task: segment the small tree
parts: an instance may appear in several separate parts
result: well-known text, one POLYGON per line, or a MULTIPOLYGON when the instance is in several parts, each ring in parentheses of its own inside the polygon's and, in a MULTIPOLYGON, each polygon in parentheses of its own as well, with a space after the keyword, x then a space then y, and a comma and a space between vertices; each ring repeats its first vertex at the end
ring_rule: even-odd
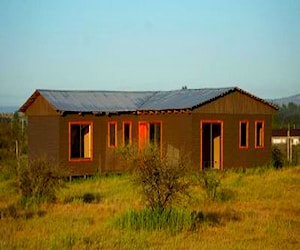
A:
POLYGON ((162 155, 159 147, 151 145, 140 151, 134 149, 130 150, 126 149, 124 156, 125 159, 130 160, 133 165, 136 178, 135 179, 136 182, 141 189, 145 199, 147 207, 154 211, 163 211, 182 195, 187 193, 189 185, 189 181, 187 180, 186 175, 189 169, 189 161, 181 157, 177 160, 172 160, 168 159, 167 155, 162 155))
POLYGON ((41 157, 31 161, 27 164, 22 164, 21 166, 19 180, 19 187, 23 200, 29 200, 33 201, 38 202, 42 199, 42 200, 51 201, 56 198, 55 192, 61 187, 61 178, 62 176, 59 171, 57 166, 49 161, 45 157, 41 157))

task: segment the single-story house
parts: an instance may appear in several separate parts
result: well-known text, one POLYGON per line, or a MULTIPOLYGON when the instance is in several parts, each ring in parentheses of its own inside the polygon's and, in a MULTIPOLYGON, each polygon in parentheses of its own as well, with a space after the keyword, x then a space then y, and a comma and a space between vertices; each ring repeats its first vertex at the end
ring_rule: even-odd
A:
POLYGON ((36 90, 20 108, 28 117, 28 128, 29 158, 45 155, 58 163, 67 170, 69 175, 89 175, 100 172, 122 171, 124 167, 119 157, 115 154, 115 150, 125 145, 135 145, 143 147, 150 142, 154 143, 170 155, 188 154, 195 169, 213 168, 218 169, 260 166, 271 161, 272 115, 276 113, 278 107, 237 87, 223 88, 185 89, 169 91, 143 91, 139 92, 115 91, 73 91, 51 90, 36 90))

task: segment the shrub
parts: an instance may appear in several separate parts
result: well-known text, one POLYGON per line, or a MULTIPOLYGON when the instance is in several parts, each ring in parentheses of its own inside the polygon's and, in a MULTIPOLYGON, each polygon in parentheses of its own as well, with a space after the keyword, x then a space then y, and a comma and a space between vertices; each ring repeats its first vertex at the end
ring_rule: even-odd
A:
POLYGON ((20 168, 19 184, 19 188, 23 199, 25 203, 30 200, 38 203, 43 200, 48 201, 53 201, 56 197, 55 192, 61 187, 62 183, 61 178, 62 176, 58 170, 57 166, 45 158, 38 158, 26 164, 22 164, 20 168))
POLYGON ((218 191, 221 184, 221 174, 218 170, 208 169, 200 173, 200 179, 201 183, 204 188, 209 199, 213 200, 217 200, 215 199, 218 198, 218 191))
POLYGON ((64 203, 78 202, 89 203, 98 203, 101 199, 101 197, 99 193, 95 193, 87 192, 82 195, 80 195, 68 196, 64 198, 64 203))
POLYGON ((84 203, 91 203, 96 200, 96 198, 94 194, 92 193, 84 193, 82 198, 84 203))
POLYGON ((177 160, 170 161, 167 157, 167 155, 161 157, 160 149, 152 145, 146 148, 138 154, 138 163, 136 167, 136 183, 140 186, 148 207, 154 211, 163 211, 176 200, 180 199, 181 196, 188 193, 189 183, 188 179, 186 177, 189 167, 189 163, 186 159, 180 158, 177 160))
POLYGON ((154 211, 163 211, 175 201, 184 195, 187 195, 190 182, 186 177, 190 169, 190 162, 188 157, 170 157, 166 154, 162 154, 160 148, 151 144, 144 148, 143 150, 139 150, 135 147, 125 147, 117 151, 129 166, 128 169, 131 169, 135 175, 135 182, 141 190, 146 202, 147 207, 154 211))
POLYGON ((282 153, 278 147, 272 147, 272 159, 273 167, 277 169, 282 168, 283 166, 283 162, 284 162, 283 158, 283 154, 282 153))

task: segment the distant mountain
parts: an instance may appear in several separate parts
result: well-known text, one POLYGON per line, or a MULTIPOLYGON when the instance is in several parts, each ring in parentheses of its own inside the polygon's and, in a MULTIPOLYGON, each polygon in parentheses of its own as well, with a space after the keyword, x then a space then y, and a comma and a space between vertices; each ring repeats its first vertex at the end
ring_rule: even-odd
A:
POLYGON ((298 105, 300 105, 300 94, 298 94, 296 95, 291 96, 287 97, 274 99, 268 100, 271 101, 273 103, 278 104, 276 105, 282 106, 283 104, 288 105, 290 103, 294 103, 298 105))
POLYGON ((19 109, 18 107, 14 106, 5 106, 1 107, 0 105, 0 113, 13 113, 19 109))

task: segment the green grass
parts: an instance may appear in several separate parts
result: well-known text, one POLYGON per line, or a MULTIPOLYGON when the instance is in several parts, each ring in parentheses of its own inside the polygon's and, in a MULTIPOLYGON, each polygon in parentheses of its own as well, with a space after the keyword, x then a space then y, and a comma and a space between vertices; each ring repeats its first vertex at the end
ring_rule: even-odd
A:
POLYGON ((172 233, 176 233, 185 230, 185 231, 190 230, 190 231, 194 230, 193 225, 193 221, 189 212, 185 210, 171 209, 167 209, 162 211, 158 210, 152 210, 147 208, 139 211, 135 210, 129 211, 120 217, 115 220, 114 225, 122 229, 134 230, 136 231, 145 230, 149 231, 160 230, 166 230, 172 233))
MULTIPOLYGON (((99 176, 67 182, 64 188, 60 192, 55 203, 43 204, 29 216, 24 216, 23 211, 17 211, 20 215, 15 218, 8 216, 3 216, 0 220, 0 249, 169 249, 300 249, 300 166, 280 170, 266 169, 262 171, 255 170, 239 171, 229 171, 224 173, 219 190, 221 198, 211 202, 202 186, 196 182, 190 189, 191 197, 180 204, 175 205, 174 216, 158 218, 145 209, 145 205, 130 175, 121 175, 99 176), (202 213, 203 217, 192 231, 189 216, 193 211, 197 213, 202 213), (97 199, 90 203, 84 202, 83 198, 85 194, 93 194, 97 199), (159 226, 142 226, 145 221, 150 221, 161 220, 159 226), (139 224, 130 225, 135 219, 139 224)), ((13 204, 19 209, 17 203, 20 197, 11 180, 0 179, 0 211, 3 211, 13 204)))

